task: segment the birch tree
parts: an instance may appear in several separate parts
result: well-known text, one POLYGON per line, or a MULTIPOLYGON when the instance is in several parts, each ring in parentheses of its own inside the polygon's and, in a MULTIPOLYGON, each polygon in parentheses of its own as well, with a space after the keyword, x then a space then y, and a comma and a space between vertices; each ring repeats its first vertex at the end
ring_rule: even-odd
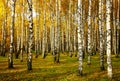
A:
POLYGON ((51 44, 51 50, 54 56, 55 41, 55 36, 54 33, 55 35, 54 28, 55 30, 54 24, 55 20, 54 22, 55 18, 54 20, 54 10, 52 5, 53 1, 51 0, 50 1, 50 11, 51 9, 50 13, 50 17, 51 23, 50 32, 51 44))
POLYGON ((7 31, 6 33, 7 28, 6 30, 7 24, 7 18, 8 14, 7 11, 8 5, 8 1, 5 1, 5 6, 4 4, 5 8, 3 9, 5 12, 5 16, 4 17, 6 18, 3 18, 2 29, 2 37, 1 50, 1 55, 4 56, 5 56, 6 50, 6 37, 7 31))
POLYGON ((60 7, 59 9, 60 5, 60 2, 57 0, 56 1, 56 22, 55 35, 55 47, 54 54, 55 52, 54 57, 54 62, 60 63, 59 62, 60 54, 59 50, 60 52, 60 48, 59 44, 60 46, 59 40, 60 42, 60 7))
MULTIPOLYGON (((119 5, 118 10, 118 16, 117 14, 118 18, 117 20, 118 24, 118 28, 120 28, 120 1, 118 1, 118 7, 119 5)), ((118 36, 117 40, 120 41, 119 37, 120 35, 120 30, 118 30, 117 36, 118 36)), ((120 46, 120 43, 118 42, 116 43, 119 45, 117 45, 118 54, 120 52, 119 49, 119 47, 118 46, 120 46)))
POLYGON ((8 56, 8 68, 13 68, 13 57, 14 43, 14 28, 15 14, 15 6, 16 0, 10 0, 10 4, 11 12, 11 20, 10 33, 10 52, 8 56))
POLYGON ((116 50, 117 54, 117 56, 116 54, 117 58, 120 51, 119 50, 119 46, 120 42, 119 44, 120 38, 119 40, 120 34, 120 29, 119 31, 120 25, 120 0, 118 0, 118 4, 117 13, 117 32, 116 45, 117 47, 116 48, 117 52, 116 50))
POLYGON ((103 8, 103 4, 102 6, 103 2, 102 1, 104 0, 99 0, 99 26, 100 40, 100 66, 101 70, 104 70, 104 59, 103 46, 104 43, 103 42, 104 38, 103 40, 103 33, 104 29, 103 31, 102 20, 103 22, 102 16, 103 12, 102 14, 103 8))
POLYGON ((72 1, 70 0, 69 3, 69 14, 68 27, 68 31, 67 29, 68 33, 68 38, 69 42, 68 40, 69 48, 69 54, 71 58, 72 56, 72 48, 71 37, 71 33, 70 35, 71 31, 70 32, 71 28, 71 16, 72 12, 71 14, 72 1))
POLYGON ((38 7, 40 6, 40 2, 37 3, 37 0, 36 2, 36 11, 39 15, 36 15, 36 29, 35 27, 36 31, 36 32, 35 36, 36 34, 35 39, 35 46, 36 58, 38 57, 39 53, 39 45, 40 37, 39 39, 40 35, 39 37, 40 26, 39 22, 40 24, 39 20, 40 22, 40 10, 41 9, 37 8, 38 7))
POLYGON ((69 37, 68 38, 69 35, 68 29, 69 30, 68 24, 68 20, 66 15, 66 50, 68 53, 69 49, 69 39, 68 41, 69 37))
POLYGON ((89 4, 88 17, 88 64, 91 64, 91 10, 92 0, 89 0, 89 4))
POLYGON ((117 57, 117 50, 116 52, 117 48, 116 45, 117 47, 116 43, 117 45, 116 40, 116 32, 117 32, 116 30, 117 26, 116 25, 117 21, 116 23, 117 16, 117 12, 116 14, 117 10, 116 6, 117 4, 116 5, 117 0, 113 0, 113 9, 112 7, 113 13, 113 31, 114 29, 113 34, 113 45, 114 53, 117 57))
POLYGON ((83 30, 82 21, 82 0, 78 0, 78 51, 79 65, 79 69, 78 69, 79 71, 79 75, 82 75, 83 63, 83 33, 81 33, 85 30, 83 30))
POLYGON ((20 59, 22 63, 23 61, 23 49, 24 37, 24 13, 25 9, 24 11, 25 4, 24 6, 24 0, 22 0, 22 20, 21 33, 21 50, 20 59))
POLYGON ((32 70, 32 53, 33 39, 33 21, 32 8, 32 0, 27 0, 28 4, 28 8, 29 14, 28 14, 29 28, 29 36, 28 45, 29 43, 28 52, 28 57, 27 62, 28 70, 32 70))
POLYGON ((112 78, 112 66, 111 53, 111 11, 112 1, 110 0, 106 0, 106 24, 107 38, 107 65, 108 77, 111 78, 112 78))
MULTIPOLYGON (((17 14, 17 20, 19 20, 17 30, 17 48, 16 59, 18 59, 20 52, 20 44, 21 46, 20 42, 21 44, 20 32, 21 31, 20 26, 21 22, 20 21, 20 14, 17 14)), ((19 4, 19 6, 20 6, 20 5, 19 4)))
POLYGON ((6 41, 6 25, 5 20, 3 20, 2 31, 2 37, 1 50, 1 55, 4 56, 5 56, 5 51, 6 51, 5 47, 6 41))
POLYGON ((47 30, 46 25, 46 0, 44 0, 44 22, 43 35, 42 48, 42 57, 45 58, 46 54, 46 44, 47 46, 46 42, 47 44, 46 40, 47 40, 46 36, 47 38, 46 34, 47 30))

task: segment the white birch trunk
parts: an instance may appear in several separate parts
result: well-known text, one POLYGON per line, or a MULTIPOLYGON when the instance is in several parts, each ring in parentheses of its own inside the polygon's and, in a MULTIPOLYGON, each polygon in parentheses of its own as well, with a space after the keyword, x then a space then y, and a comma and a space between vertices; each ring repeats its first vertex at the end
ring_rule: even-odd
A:
MULTIPOLYGON (((51 14, 50 12, 51 18, 51 50, 54 56, 55 44, 55 34, 54 21, 54 9, 51 9, 51 14)), ((52 5, 52 1, 53 0, 50 0, 50 5, 52 5)), ((54 6, 52 6, 52 7, 53 7, 54 6)))
POLYGON ((46 30, 47 32, 46 27, 46 0, 44 0, 44 22, 43 35, 42 48, 42 57, 45 58, 45 53, 46 55, 45 51, 46 53, 46 44, 47 46, 46 42, 47 38, 46 40, 46 30))
POLYGON ((89 0, 89 4, 88 17, 88 64, 91 64, 91 12, 92 0, 89 0))
POLYGON ((21 22, 20 24, 20 14, 17 14, 17 20, 19 20, 17 28, 17 48, 16 59, 18 59, 20 52, 20 42, 21 44, 20 39, 21 39, 20 36, 20 30, 21 32, 20 26, 21 22))
POLYGON ((28 70, 32 70, 32 53, 33 39, 33 21, 32 8, 32 0, 27 0, 28 4, 28 8, 29 12, 28 16, 29 20, 28 18, 29 22, 29 38, 28 42, 29 40, 28 45, 29 43, 28 50, 28 58, 27 62, 28 66, 28 70))
POLYGON ((55 52, 54 56, 55 54, 54 58, 54 62, 55 62, 59 63, 59 59, 60 55, 59 50, 60 52, 60 42, 59 44, 60 40, 60 7, 59 9, 60 4, 58 0, 56 0, 56 22, 55 35, 55 50, 54 54, 55 52))
POLYGON ((106 23, 107 37, 107 63, 108 67, 107 65, 108 77, 111 78, 112 78, 112 66, 111 53, 111 9, 112 5, 111 7, 112 4, 111 0, 106 0, 106 23))
POLYGON ((3 56, 5 56, 5 50, 6 38, 6 25, 5 20, 3 20, 2 29, 2 40, 1 47, 2 45, 1 54, 3 56))
POLYGON ((69 5, 69 14, 68 27, 68 31, 67 29, 68 33, 69 43, 69 53, 70 57, 72 57, 72 53, 71 42, 71 33, 70 35, 71 31, 70 32, 71 28, 71 7, 72 1, 70 0, 69 5))
POLYGON ((12 0, 10 1, 11 13, 11 20, 10 33, 10 53, 8 55, 8 68, 13 68, 13 57, 14 43, 14 28, 15 14, 15 6, 16 0, 12 0))
POLYGON ((23 49, 24 37, 24 0, 22 0, 22 11, 23 9, 22 14, 22 20, 21 33, 21 50, 20 59, 22 63, 23 61, 23 49))
POLYGON ((103 27, 105 26, 102 26, 103 22, 101 21, 103 21, 102 17, 103 11, 103 4, 102 0, 99 0, 99 32, 100 36, 99 34, 100 38, 100 66, 101 70, 104 70, 104 59, 103 46, 103 39, 104 41, 103 36, 103 30, 104 32, 103 27))
POLYGON ((79 72, 79 75, 82 75, 83 63, 83 32, 82 19, 82 0, 78 0, 78 51, 79 65, 79 70, 78 68, 79 72))

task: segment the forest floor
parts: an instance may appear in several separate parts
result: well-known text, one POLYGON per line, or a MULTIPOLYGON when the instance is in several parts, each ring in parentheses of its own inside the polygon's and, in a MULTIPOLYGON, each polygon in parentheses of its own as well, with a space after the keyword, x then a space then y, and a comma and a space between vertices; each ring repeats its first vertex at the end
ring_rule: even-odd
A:
MULTIPOLYGON (((77 76, 77 71, 79 62, 78 61, 77 57, 70 57, 65 54, 61 54, 60 61, 61 62, 57 64, 53 62, 53 56, 50 54, 44 59, 40 56, 37 58, 36 59, 34 54, 33 57, 33 70, 31 71, 27 71, 27 67, 26 54, 24 54, 24 58, 23 62, 20 62, 20 59, 14 59, 14 68, 12 69, 8 69, 7 62, 8 64, 7 59, 8 61, 7 57, 1 57, 0 55, 0 81, 109 81, 107 77, 107 67, 106 60, 105 61, 105 71, 101 71, 99 67, 99 55, 95 55, 90 58, 92 58, 91 63, 92 61, 91 65, 87 65, 87 56, 84 60, 83 67, 83 76, 77 76)), ((112 81, 120 81, 120 58, 116 58, 113 54, 112 58, 113 72, 113 77, 112 81)), ((104 58, 106 59, 106 57, 104 58)))

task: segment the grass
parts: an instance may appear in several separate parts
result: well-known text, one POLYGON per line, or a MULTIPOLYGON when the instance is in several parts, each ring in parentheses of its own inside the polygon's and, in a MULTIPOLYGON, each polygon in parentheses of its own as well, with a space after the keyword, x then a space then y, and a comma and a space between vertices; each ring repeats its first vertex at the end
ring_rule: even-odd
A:
MULTIPOLYGON (((109 79, 107 77, 107 70, 106 72, 107 66, 105 61, 105 71, 101 71, 99 67, 99 55, 96 55, 92 56, 92 63, 91 65, 87 65, 87 58, 84 59, 83 68, 83 76, 77 76, 78 62, 79 64, 77 57, 75 57, 73 56, 72 58, 67 56, 68 55, 61 54, 60 61, 60 63, 58 64, 54 63, 53 60, 53 56, 50 54, 44 59, 40 56, 37 58, 36 59, 34 54, 33 57, 33 70, 31 71, 27 71, 26 54, 24 54, 24 61, 22 62, 20 62, 20 59, 14 59, 14 68, 12 69, 8 69, 7 66, 7 57, 1 57, 0 55, 0 81, 109 81, 109 79)), ((112 81, 120 81, 120 58, 115 58, 114 54, 112 57, 113 71, 113 77, 112 81)))

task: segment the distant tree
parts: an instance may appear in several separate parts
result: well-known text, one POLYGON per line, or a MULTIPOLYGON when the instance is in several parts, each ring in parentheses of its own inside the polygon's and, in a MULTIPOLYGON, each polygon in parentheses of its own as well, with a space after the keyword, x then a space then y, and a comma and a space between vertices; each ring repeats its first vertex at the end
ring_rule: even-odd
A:
POLYGON ((120 29, 119 31, 120 25, 120 0, 118 0, 118 4, 117 13, 117 41, 116 39, 117 44, 116 42, 117 48, 116 47, 117 51, 117 57, 120 51, 119 48, 120 50, 120 41, 119 43, 120 39, 120 29))
POLYGON ((15 20, 14 22, 15 18, 15 6, 16 0, 10 0, 11 14, 11 20, 10 33, 10 52, 8 56, 8 68, 13 68, 13 54, 14 50, 13 52, 14 48, 14 26, 15 20))
POLYGON ((89 2, 88 17, 88 64, 91 64, 91 55, 92 51, 91 46, 92 48, 91 43, 91 12, 92 4, 92 0, 88 0, 89 2))
POLYGON ((43 34, 42 47, 42 58, 45 58, 47 50, 46 52, 47 49, 47 45, 46 47, 47 43, 46 40, 47 42, 47 33, 46 20, 46 0, 44 0, 44 23, 43 30, 43 34))
POLYGON ((54 50, 55 46, 55 29, 54 25, 55 19, 54 9, 52 3, 53 5, 53 1, 51 0, 50 1, 50 18, 51 22, 50 31, 51 45, 51 51, 53 54, 53 56, 55 56, 54 53, 55 54, 54 52, 55 48, 54 50))
POLYGON ((7 22, 8 10, 7 12, 8 5, 8 1, 3 1, 4 5, 3 10, 4 10, 4 14, 3 17, 4 17, 2 21, 2 35, 1 48, 1 54, 0 55, 5 56, 6 50, 7 52, 6 48, 6 44, 7 32, 7 22))
POLYGON ((71 20, 72 10, 71 12, 72 8, 72 0, 69 0, 69 9, 68 13, 69 11, 68 24, 68 31, 67 29, 68 33, 68 42, 69 54, 71 58, 72 56, 72 47, 71 34, 70 35, 71 31, 70 33, 72 27, 71 22, 72 24, 71 20))
POLYGON ((24 22, 25 24, 24 17, 25 7, 24 3, 25 5, 24 0, 22 0, 22 20, 21 33, 21 52, 20 57, 21 55, 20 59, 22 63, 23 61, 23 51, 24 39, 24 22))
POLYGON ((20 52, 20 47, 21 43, 20 32, 22 32, 18 30, 20 30, 20 14, 17 14, 17 18, 19 21, 17 29, 17 51, 15 55, 16 59, 18 59, 20 52))
POLYGON ((54 62, 55 62, 59 63, 60 53, 60 4, 61 0, 57 1, 59 0, 56 0, 56 22, 55 35, 55 48, 54 52, 55 50, 54 54, 55 52, 54 56, 55 54, 54 58, 54 62))
POLYGON ((101 70, 104 70, 104 57, 103 44, 104 44, 103 41, 104 40, 103 37, 104 34, 103 33, 104 30, 103 29, 102 21, 103 21, 102 15, 103 13, 103 4, 102 6, 103 2, 102 1, 104 0, 99 0, 99 27, 100 41, 100 66, 101 70))
MULTIPOLYGON (((36 11, 36 13, 39 13, 37 14, 36 15, 36 38, 35 45, 36 43, 35 48, 36 57, 38 57, 39 53, 39 46, 40 42, 39 44, 40 38, 39 34, 40 36, 40 31, 39 33, 40 29, 40 22, 39 24, 40 18, 40 8, 37 8, 36 11)), ((40 2, 37 3, 36 1, 36 7, 40 7, 40 2)))
POLYGON ((5 49, 6 41, 6 20, 3 20, 2 31, 2 37, 1 50, 1 55, 4 56, 5 56, 6 48, 5 49))

